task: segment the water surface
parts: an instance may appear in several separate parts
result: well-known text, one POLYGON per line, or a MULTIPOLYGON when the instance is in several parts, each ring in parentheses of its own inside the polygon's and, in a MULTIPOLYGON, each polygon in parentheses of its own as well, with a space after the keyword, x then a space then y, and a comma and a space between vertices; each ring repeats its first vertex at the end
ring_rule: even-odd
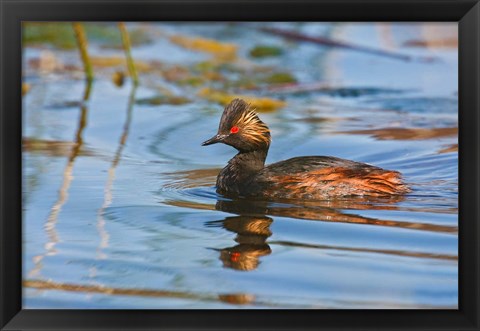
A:
MULTIPOLYGON (((89 101, 81 102, 86 87, 81 70, 68 70, 68 66, 82 67, 76 50, 27 46, 24 50, 24 81, 31 85, 23 100, 23 228, 23 248, 24 308, 374 308, 458 308, 458 147, 457 48, 438 45, 414 48, 412 40, 434 40, 456 35, 457 24, 349 24, 285 23, 272 25, 419 57, 435 57, 435 61, 407 61, 288 40, 257 31, 260 24, 129 24, 129 29, 143 28, 152 41, 132 48, 135 59, 149 63, 153 69, 140 72, 140 86, 134 89, 128 79, 120 88, 111 82, 111 74, 123 66, 97 67, 89 101), (213 89, 257 71, 289 71, 301 86, 324 84, 327 88, 300 91, 268 86, 253 90, 232 87, 228 92, 273 98, 287 103, 274 111, 260 112, 261 119, 269 125, 273 137, 267 164, 296 156, 329 155, 365 162, 401 172, 414 191, 406 196, 389 199, 340 199, 324 201, 251 201, 226 199, 215 192, 215 175, 236 152, 229 146, 200 147, 200 143, 215 134, 223 106, 197 93, 204 86, 182 85, 168 78, 176 65, 192 69, 211 60, 211 55, 178 46, 163 36, 176 34, 206 38, 237 45, 236 70, 219 69, 225 81, 208 81, 213 89), (277 45, 284 51, 277 57, 251 58, 248 53, 255 44, 277 45), (167 91, 189 99, 181 104, 143 102, 167 91), (46 56, 55 58, 53 67, 33 66, 46 56)), ((92 41, 89 49, 93 56, 123 56, 122 50, 106 48, 92 41)))

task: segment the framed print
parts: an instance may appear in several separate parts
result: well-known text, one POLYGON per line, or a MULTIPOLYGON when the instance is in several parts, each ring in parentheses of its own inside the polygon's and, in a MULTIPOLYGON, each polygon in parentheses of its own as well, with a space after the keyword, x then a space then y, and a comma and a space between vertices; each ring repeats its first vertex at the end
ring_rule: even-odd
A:
POLYGON ((282 329, 479 329, 478 245, 479 195, 479 5, 477 1, 299 1, 177 1, 2 1, 2 34, 1 155, 1 326, 2 330, 81 329, 282 329))

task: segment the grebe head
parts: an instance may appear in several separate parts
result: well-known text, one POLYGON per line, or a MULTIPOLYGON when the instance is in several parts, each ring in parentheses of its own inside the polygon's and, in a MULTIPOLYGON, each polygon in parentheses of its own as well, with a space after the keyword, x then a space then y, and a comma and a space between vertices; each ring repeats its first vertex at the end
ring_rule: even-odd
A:
POLYGON ((204 146, 220 142, 231 146, 242 152, 249 152, 257 150, 268 150, 271 141, 270 132, 266 124, 262 122, 254 111, 246 102, 240 99, 234 99, 225 108, 220 121, 218 132, 216 135, 202 144, 204 146))

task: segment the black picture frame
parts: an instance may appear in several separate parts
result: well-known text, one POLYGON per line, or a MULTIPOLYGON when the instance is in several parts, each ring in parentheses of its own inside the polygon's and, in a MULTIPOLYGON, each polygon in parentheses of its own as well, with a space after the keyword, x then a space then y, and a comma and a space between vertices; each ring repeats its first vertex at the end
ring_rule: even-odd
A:
POLYGON ((238 330, 257 329, 265 330, 328 329, 383 329, 480 330, 479 299, 479 234, 480 110, 479 98, 480 92, 480 3, 472 0, 374 1, 334 0, 326 1, 265 1, 180 0, 176 1, 143 0, 103 1, 79 0, 1 0, 1 110, 0 114, 1 136, 0 164, 1 200, 1 244, 0 325, 3 330, 108 329, 138 330, 155 329, 163 330, 172 329, 238 330), (21 279, 21 212, 21 21, 202 21, 436 21, 456 21, 459 25, 459 308, 455 310, 184 310, 25 310, 21 307, 22 284, 21 279))

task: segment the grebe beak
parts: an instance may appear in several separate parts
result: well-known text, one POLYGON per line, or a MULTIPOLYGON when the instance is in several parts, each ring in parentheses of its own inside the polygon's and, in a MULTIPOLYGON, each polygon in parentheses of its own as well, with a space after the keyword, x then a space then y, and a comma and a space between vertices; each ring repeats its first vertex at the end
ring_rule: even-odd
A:
POLYGON ((217 135, 209 139, 202 143, 202 146, 205 146, 217 143, 222 142, 227 135, 223 135, 217 134, 217 135))

